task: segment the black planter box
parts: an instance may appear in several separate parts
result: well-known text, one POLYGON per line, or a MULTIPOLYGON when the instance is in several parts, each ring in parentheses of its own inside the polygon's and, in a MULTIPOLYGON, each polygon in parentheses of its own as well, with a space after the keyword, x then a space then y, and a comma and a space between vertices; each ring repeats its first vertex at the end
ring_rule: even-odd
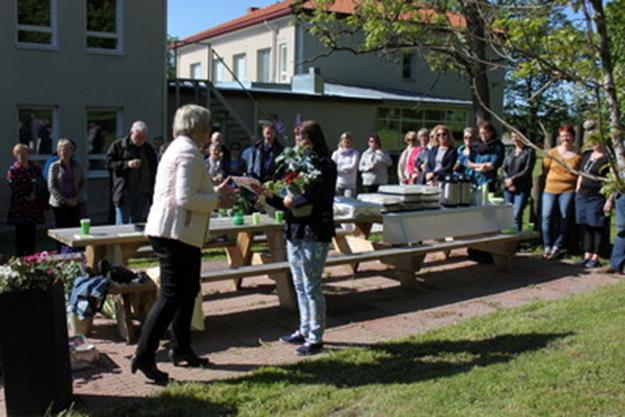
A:
POLYGON ((34 291, 16 293, 0 294, 0 345, 7 415, 14 416, 32 414, 42 414, 49 409, 56 412, 69 407, 72 395, 72 385, 68 343, 68 338, 63 285, 59 283, 46 292, 34 291))

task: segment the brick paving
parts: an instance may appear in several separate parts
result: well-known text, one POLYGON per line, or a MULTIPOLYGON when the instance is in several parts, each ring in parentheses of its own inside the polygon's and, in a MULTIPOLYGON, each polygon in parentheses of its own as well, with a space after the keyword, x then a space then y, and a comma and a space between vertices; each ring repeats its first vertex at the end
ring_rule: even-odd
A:
MULTIPOLYGON (((338 267, 328 270, 324 287, 327 299, 328 323, 325 339, 328 350, 401 338, 499 310, 523 305, 538 300, 557 299, 619 282, 617 276, 590 272, 565 263, 544 261, 535 256, 522 254, 516 258, 512 272, 497 272, 492 265, 481 265, 468 260, 464 251, 456 249, 446 261, 441 254, 429 254, 425 268, 421 271, 417 290, 401 289, 397 282, 389 278, 394 272, 377 262, 364 263, 356 277, 351 276, 346 268, 338 267)), ((158 355, 159 367, 177 381, 211 381, 235 377, 263 366, 292 363, 301 359, 293 353, 293 348, 276 342, 277 337, 296 328, 297 316, 279 308, 272 282, 265 277, 244 280, 243 290, 235 291, 231 282, 203 284, 206 332, 193 334, 194 346, 198 354, 207 355, 214 364, 209 370, 172 367, 162 348, 158 355)), ((117 338, 113 322, 97 317, 90 339, 101 353, 101 359, 95 368, 73 373, 77 407, 83 409, 99 409, 121 399, 147 396, 158 392, 163 388, 146 382, 143 376, 130 374, 129 359, 135 349, 117 338)), ((223 261, 204 264, 206 269, 224 267, 223 261)), ((4 416, 4 393, 0 390, 0 416, 4 416)))

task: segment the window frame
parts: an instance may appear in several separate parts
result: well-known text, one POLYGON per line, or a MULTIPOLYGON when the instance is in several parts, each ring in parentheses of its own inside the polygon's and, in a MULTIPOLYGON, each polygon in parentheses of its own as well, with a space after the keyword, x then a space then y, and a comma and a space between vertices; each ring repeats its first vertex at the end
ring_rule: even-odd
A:
POLYGON ((271 59, 272 47, 262 48, 257 50, 256 57, 257 64, 256 67, 256 78, 258 82, 268 83, 272 83, 272 76, 271 59), (268 65, 267 71, 268 79, 262 79, 261 74, 262 76, 262 71, 261 64, 262 60, 260 59, 262 54, 267 53, 268 57, 267 61, 268 65))
MULTIPOLYGON (((471 110, 467 107, 436 105, 422 105, 418 106, 402 105, 384 105, 377 107, 376 115, 375 128, 380 135, 380 132, 387 129, 382 126, 384 124, 388 125, 397 124, 398 128, 394 133, 396 138, 388 138, 381 136, 384 148, 392 152, 400 152, 405 146, 403 142, 403 136, 408 129, 404 126, 418 124, 420 128, 424 127, 429 129, 438 124, 445 124, 455 133, 461 131, 465 127, 471 125, 471 110), (452 112, 464 112, 465 121, 456 120, 446 117, 452 112), (428 117, 427 112, 440 111, 445 116, 440 119, 433 119, 428 117), (419 117, 408 117, 404 116, 404 110, 416 110, 420 112, 419 117), (387 116, 380 116, 381 111, 388 111, 387 116), (389 144, 392 140, 396 144, 389 144)), ((454 141, 457 145, 461 143, 461 137, 454 136, 454 141)))
POLYGON ((405 81, 414 81, 416 77, 416 55, 414 51, 402 51, 402 64, 401 68, 402 74, 402 79, 405 81), (408 69, 408 74, 406 74, 406 69, 408 69))
POLYGON ((288 47, 287 43, 280 43, 278 46, 278 63, 279 81, 284 82, 288 81, 288 47))
POLYGON ((214 83, 219 82, 223 82, 224 80, 224 66, 225 66, 222 60, 217 58, 218 59, 213 59, 211 65, 212 66, 211 70, 211 74, 212 80, 210 81, 214 83))
POLYGON ((108 170, 104 169, 90 169, 90 161, 106 161, 106 153, 108 149, 103 149, 104 153, 89 153, 87 140, 89 136, 88 121, 88 116, 89 112, 116 112, 116 125, 115 140, 122 137, 124 135, 123 122, 123 107, 93 106, 95 107, 85 107, 84 118, 85 116, 85 129, 83 142, 85 145, 85 167, 87 174, 87 178, 105 178, 109 176, 108 170))
POLYGON ((232 69, 235 76, 238 80, 243 82, 247 80, 247 53, 240 53, 232 55, 232 69), (243 71, 242 78, 239 73, 240 71, 239 64, 241 61, 243 64, 242 69, 243 71))
POLYGON ((123 32, 124 12, 123 14, 124 5, 123 0, 115 0, 116 11, 115 14, 116 23, 115 21, 116 33, 93 31, 88 30, 88 15, 87 0, 85 0, 85 14, 84 18, 85 28, 85 47, 88 53, 106 54, 117 55, 124 53, 123 40, 123 32), (92 47, 88 47, 88 37, 94 37, 104 39, 117 39, 117 47, 114 49, 110 48, 92 47))
POLYGON ((201 76, 202 66, 201 62, 194 62, 189 65, 189 78, 192 79, 197 79, 195 80, 201 79, 201 76), (195 71, 197 68, 197 76, 195 76, 195 71))
MULTIPOLYGON (((56 144, 59 138, 60 127, 59 126, 59 106, 57 105, 35 104, 37 105, 29 104, 17 104, 15 108, 16 109, 15 118, 18 123, 19 120, 19 114, 21 110, 50 111, 51 115, 52 130, 51 137, 52 141, 51 150, 54 152, 56 148, 56 144)), ((37 162, 45 162, 50 156, 50 154, 40 154, 34 153, 32 148, 28 159, 37 162)), ((16 124, 16 133, 15 137, 19 139, 19 123, 16 124)), ((28 144, 30 150, 30 144, 28 144)))
POLYGON ((55 50, 59 49, 58 36, 58 0, 48 0, 50 4, 50 26, 41 26, 21 24, 19 22, 19 0, 15 0, 14 4, 15 20, 15 44, 17 47, 29 49, 40 49, 55 50), (51 33, 51 43, 36 43, 19 41, 19 31, 46 33, 51 33))

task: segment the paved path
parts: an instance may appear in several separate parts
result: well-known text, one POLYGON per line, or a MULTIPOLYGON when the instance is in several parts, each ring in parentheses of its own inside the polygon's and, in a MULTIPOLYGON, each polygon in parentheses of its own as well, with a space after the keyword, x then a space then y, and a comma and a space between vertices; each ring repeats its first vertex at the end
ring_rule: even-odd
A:
MULTIPOLYGON (((549 300, 561 298, 619 282, 619 278, 612 275, 593 273, 565 263, 544 261, 535 256, 521 255, 516 258, 513 272, 497 272, 492 265, 479 265, 467 259, 463 250, 456 250, 447 261, 439 254, 429 255, 418 290, 403 290, 395 281, 388 278, 393 272, 377 262, 365 263, 354 280, 345 268, 339 267, 326 271, 325 288, 328 310, 328 327, 325 338, 327 349, 341 349, 354 345, 375 343, 416 334, 502 309, 519 306, 538 300, 549 300)), ((293 348, 276 342, 277 337, 293 330, 297 322, 296 316, 279 308, 272 283, 268 278, 244 280, 244 289, 238 292, 232 291, 230 282, 204 284, 204 308, 207 332, 194 334, 194 347, 199 354, 208 356, 216 366, 207 370, 176 368, 169 363, 163 349, 158 354, 159 367, 179 381, 209 381, 233 377, 266 365, 291 363, 300 360, 293 352, 293 348)), ((95 369, 74 373, 74 387, 78 408, 94 409, 106 406, 122 397, 139 397, 156 393, 162 388, 145 382, 141 375, 132 375, 129 370, 129 358, 134 348, 123 343, 116 337, 113 324, 103 319, 98 319, 91 339, 101 353, 101 361, 95 369)), ((0 390, 0 417, 4 412, 4 396, 0 390)), ((225 265, 213 262, 203 266, 208 269, 225 265)))

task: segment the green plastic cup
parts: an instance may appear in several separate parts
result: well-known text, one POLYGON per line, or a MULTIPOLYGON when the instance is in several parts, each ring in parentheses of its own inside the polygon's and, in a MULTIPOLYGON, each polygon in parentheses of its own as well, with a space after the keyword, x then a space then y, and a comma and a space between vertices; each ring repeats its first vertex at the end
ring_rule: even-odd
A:
POLYGON ((83 235, 87 235, 91 232, 90 231, 91 220, 87 218, 80 220, 81 234, 83 235))
POLYGON ((274 215, 275 221, 280 223, 284 221, 284 212, 279 210, 277 210, 274 215))
POLYGON ((232 217, 232 221, 234 225, 243 225, 244 223, 244 218, 243 214, 239 213, 237 213, 232 217))
POLYGON ((252 215, 252 224, 255 225, 259 225, 261 222, 261 214, 258 212, 254 212, 252 215))

